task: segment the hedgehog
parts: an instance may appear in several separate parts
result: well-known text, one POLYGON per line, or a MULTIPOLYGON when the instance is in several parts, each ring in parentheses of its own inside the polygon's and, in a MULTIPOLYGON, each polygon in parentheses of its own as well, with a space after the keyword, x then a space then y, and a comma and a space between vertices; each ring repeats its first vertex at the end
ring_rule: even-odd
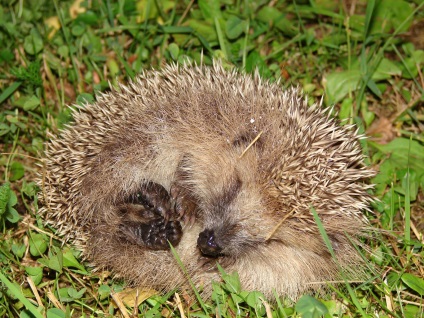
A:
POLYGON ((212 66, 170 64, 159 70, 144 71, 134 80, 97 96, 96 102, 72 108, 73 121, 64 128, 58 136, 52 136, 46 147, 43 176, 40 182, 43 207, 39 210, 47 224, 57 229, 57 233, 77 247, 95 270, 107 270, 130 286, 153 289, 161 292, 190 289, 189 281, 205 295, 211 295, 213 281, 220 281, 220 267, 229 273, 237 271, 243 290, 259 290, 266 296, 280 295, 295 299, 307 291, 326 290, 326 283, 343 279, 363 279, 367 272, 365 263, 356 246, 370 230, 364 214, 373 199, 370 194, 372 186, 366 181, 375 174, 365 163, 359 142, 363 137, 353 125, 342 125, 321 102, 310 105, 298 87, 283 89, 280 81, 263 80, 257 72, 249 75, 236 70, 227 70, 217 61, 212 66), (326 243, 314 217, 314 212, 322 224, 328 239, 326 243))

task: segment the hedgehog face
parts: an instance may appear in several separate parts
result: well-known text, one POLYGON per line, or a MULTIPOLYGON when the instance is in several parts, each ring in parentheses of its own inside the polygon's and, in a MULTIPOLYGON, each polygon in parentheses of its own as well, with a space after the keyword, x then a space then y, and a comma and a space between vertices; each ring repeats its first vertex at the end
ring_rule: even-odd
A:
MULTIPOLYGON (((243 173, 245 166, 240 160, 230 177, 217 173, 216 177, 220 180, 228 180, 223 184, 217 185, 216 189, 210 189, 206 200, 200 204, 200 209, 203 216, 203 222, 204 230, 199 234, 197 245, 203 255, 211 257, 223 256, 228 257, 239 257, 244 254, 248 253, 249 249, 265 241, 264 236, 260 234, 260 230, 265 224, 261 217, 263 213, 263 199, 256 183, 243 173)), ((252 175, 250 170, 249 177, 252 175)))
POLYGON ((244 222, 241 220, 237 220, 233 218, 225 218, 217 222, 216 220, 209 222, 207 219, 206 223, 208 224, 200 234, 197 240, 197 245, 203 255, 211 257, 216 257, 220 256, 229 257, 240 257, 240 256, 248 253, 249 249, 264 241, 264 238, 253 234, 250 222, 244 222))
POLYGON ((197 243, 199 248, 204 255, 215 257, 221 254, 237 254, 243 250, 243 246, 246 241, 237 239, 244 231, 242 224, 235 217, 238 211, 234 211, 235 207, 235 202, 240 194, 242 183, 238 177, 228 183, 219 195, 212 199, 209 206, 205 207, 205 230, 200 233, 197 243))

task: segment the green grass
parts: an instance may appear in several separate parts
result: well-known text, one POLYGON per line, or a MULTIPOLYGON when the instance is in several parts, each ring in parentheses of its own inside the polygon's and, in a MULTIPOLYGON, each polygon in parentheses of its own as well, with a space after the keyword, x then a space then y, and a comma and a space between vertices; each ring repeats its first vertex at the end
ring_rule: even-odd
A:
POLYGON ((252 316, 283 317, 298 315, 303 317, 336 316, 422 317, 424 313, 424 239, 424 132, 424 4, 423 0, 341 1, 332 0, 262 1, 232 0, 164 1, 147 0, 39 1, 6 1, 0 2, 0 171, 2 175, 0 197, 0 317, 50 317, 139 315, 145 317, 167 316, 216 317, 252 316), (372 207, 373 213, 368 213, 371 224, 382 231, 370 240, 369 266, 376 268, 371 281, 331 288, 331 295, 306 295, 294 303, 284 298, 266 302, 260 292, 243 292, 236 274, 223 273, 223 283, 215 285, 212 300, 188 298, 185 294, 152 295, 148 293, 139 295, 140 304, 133 308, 129 302, 116 306, 125 291, 123 283, 113 280, 108 273, 92 273, 71 245, 64 244, 38 217, 36 175, 42 171, 40 159, 48 132, 55 133, 70 119, 66 105, 94 100, 95 94, 108 89, 108 83, 126 82, 142 70, 160 66, 166 62, 191 60, 211 64, 213 57, 250 72, 258 68, 262 76, 273 80, 281 77, 283 86, 300 85, 308 95, 311 104, 324 96, 324 105, 334 105, 334 116, 355 124, 370 138, 363 141, 363 148, 370 164, 380 172, 373 180, 378 201, 372 207))

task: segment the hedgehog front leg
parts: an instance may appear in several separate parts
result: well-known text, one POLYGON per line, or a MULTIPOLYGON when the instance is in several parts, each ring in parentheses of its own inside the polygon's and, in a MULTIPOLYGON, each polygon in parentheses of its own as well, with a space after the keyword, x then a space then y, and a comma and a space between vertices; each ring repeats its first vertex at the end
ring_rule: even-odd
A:
POLYGON ((182 228, 180 223, 176 218, 174 206, 168 193, 164 187, 156 183, 150 182, 141 186, 141 190, 130 197, 126 205, 121 208, 126 214, 126 218, 120 226, 120 230, 125 239, 129 240, 154 250, 160 250, 169 249, 169 242, 174 246, 178 244, 182 235, 182 228), (135 220, 130 218, 131 215, 135 220))
POLYGON ((193 225, 195 221, 196 217, 197 206, 196 201, 192 194, 187 189, 182 186, 177 182, 171 186, 170 193, 171 199, 173 203, 175 214, 178 218, 178 219, 182 219, 185 224, 193 225))
POLYGON ((157 218, 146 223, 134 222, 126 222, 121 225, 121 230, 127 237, 129 237, 138 244, 142 245, 153 250, 165 250, 170 248, 169 244, 170 242, 173 246, 177 246, 182 236, 182 228, 180 222, 174 221, 167 222, 162 218, 157 218))
POLYGON ((178 167, 176 171, 173 183, 171 184, 170 193, 171 201, 173 205, 175 214, 179 220, 181 220, 186 224, 193 225, 195 221, 198 208, 197 200, 194 195, 190 185, 187 181, 190 180, 190 175, 186 167, 190 165, 188 156, 184 156, 184 158, 179 162, 178 167))

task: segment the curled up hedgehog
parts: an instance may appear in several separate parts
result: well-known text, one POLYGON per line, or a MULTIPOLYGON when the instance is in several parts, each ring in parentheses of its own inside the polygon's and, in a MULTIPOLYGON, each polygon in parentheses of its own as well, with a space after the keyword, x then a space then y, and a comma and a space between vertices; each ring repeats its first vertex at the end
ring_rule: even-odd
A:
POLYGON ((283 90, 279 84, 265 81, 256 74, 251 76, 224 70, 218 62, 213 67, 169 65, 162 70, 146 71, 134 81, 97 97, 97 102, 73 110, 73 122, 49 142, 46 151, 44 176, 41 183, 44 206, 41 211, 47 223, 58 229, 58 233, 81 249, 84 255, 97 270, 107 269, 131 285, 164 291, 189 288, 188 279, 171 252, 170 245, 174 247, 191 280, 206 296, 211 294, 211 281, 220 279, 217 263, 227 272, 238 272, 243 289, 260 291, 271 298, 275 293, 295 298, 306 291, 323 287, 327 281, 363 277, 364 265, 353 243, 369 228, 362 212, 372 200, 366 180, 375 174, 364 163, 357 133, 352 126, 342 126, 319 105, 309 106, 296 88, 283 90), (335 258, 330 252, 315 221, 312 208, 316 211, 331 243, 335 258))

